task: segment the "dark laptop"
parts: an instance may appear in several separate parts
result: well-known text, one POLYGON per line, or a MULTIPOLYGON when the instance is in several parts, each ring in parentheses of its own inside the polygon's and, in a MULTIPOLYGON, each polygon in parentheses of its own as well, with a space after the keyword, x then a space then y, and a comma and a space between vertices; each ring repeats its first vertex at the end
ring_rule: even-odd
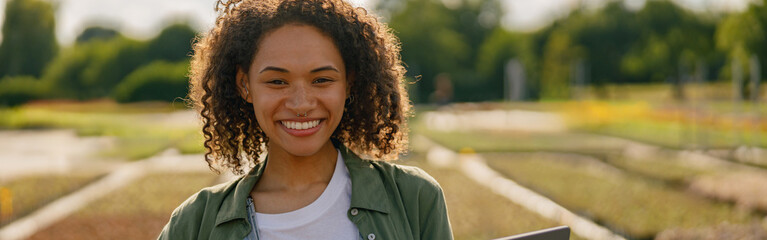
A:
POLYGON ((560 226, 558 227, 550 228, 532 232, 494 239, 495 240, 569 240, 570 232, 570 228, 567 226, 560 226))

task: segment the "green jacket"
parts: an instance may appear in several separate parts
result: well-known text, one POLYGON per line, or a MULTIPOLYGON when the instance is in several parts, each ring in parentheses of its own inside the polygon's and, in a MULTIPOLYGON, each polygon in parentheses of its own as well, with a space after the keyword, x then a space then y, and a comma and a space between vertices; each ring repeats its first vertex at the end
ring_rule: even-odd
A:
MULTIPOLYGON (((357 227, 364 239, 398 239, 406 240, 431 239, 448 240, 453 238, 442 190, 436 181, 424 171, 416 167, 402 166, 381 161, 363 160, 347 149, 339 144, 339 148, 349 171, 352 184, 351 208, 347 212, 347 216, 357 227)), ((163 229, 158 239, 223 239, 242 240, 251 232, 246 205, 249 194, 263 172, 265 165, 265 160, 256 165, 250 173, 234 181, 203 189, 185 201, 173 212, 169 221, 163 229)))

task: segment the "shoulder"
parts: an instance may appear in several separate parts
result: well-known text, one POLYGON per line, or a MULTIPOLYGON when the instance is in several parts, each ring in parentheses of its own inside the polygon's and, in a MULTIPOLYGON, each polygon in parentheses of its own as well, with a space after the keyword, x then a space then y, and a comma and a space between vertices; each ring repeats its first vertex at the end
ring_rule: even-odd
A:
POLYGON ((420 195, 442 195, 442 189, 438 182, 434 178, 421 168, 417 167, 382 161, 371 161, 372 164, 377 166, 389 176, 391 177, 401 191, 409 193, 417 193, 420 195))
POLYGON ((187 199, 178 207, 174 211, 172 216, 179 215, 188 214, 192 214, 200 211, 205 209, 211 202, 219 202, 223 200, 226 195, 232 192, 241 178, 239 178, 234 180, 209 187, 204 188, 187 199))
POLYGON ((386 162, 376 162, 372 163, 385 171, 391 177, 391 181, 396 185, 397 193, 401 201, 401 206, 404 211, 413 232, 417 234, 417 239, 453 239, 447 211, 447 206, 442 188, 434 178, 422 169, 418 167, 397 164, 386 162))
POLYGON ((160 239, 189 239, 196 238, 201 226, 211 221, 215 221, 216 213, 224 198, 233 191, 237 184, 242 178, 223 183, 213 186, 204 188, 188 198, 175 209, 172 213, 169 221, 160 235, 160 239), (174 236, 171 238, 167 237, 174 236))

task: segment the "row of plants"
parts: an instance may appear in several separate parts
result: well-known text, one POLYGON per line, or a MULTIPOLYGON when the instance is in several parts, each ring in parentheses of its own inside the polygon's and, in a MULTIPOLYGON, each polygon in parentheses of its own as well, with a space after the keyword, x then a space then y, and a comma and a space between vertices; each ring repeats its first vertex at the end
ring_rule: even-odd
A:
MULTIPOLYGON (((570 133, 542 133, 499 131, 477 131, 447 132, 428 128, 417 118, 412 125, 415 131, 454 151, 479 152, 486 156, 490 165, 507 176, 551 198, 557 202, 583 216, 589 217, 631 238, 648 239, 659 235, 670 236, 666 231, 683 232, 693 229, 713 229, 724 223, 745 226, 759 221, 758 206, 742 206, 741 202, 750 203, 755 198, 741 192, 732 197, 733 191, 725 189, 723 185, 731 184, 730 179, 717 176, 738 176, 742 173, 734 168, 698 165, 679 160, 674 152, 660 149, 650 157, 636 158, 625 155, 627 145, 613 139, 592 134, 570 133), (609 167, 594 167, 596 165, 609 167)), ((756 189, 754 184, 742 187, 744 191, 756 189)), ((626 112, 632 112, 631 108, 622 108, 626 112)))
MULTIPOLYGON (((545 218, 520 206, 480 185, 471 180, 456 169, 435 167, 427 164, 422 153, 413 153, 405 160, 400 163, 422 168, 439 182, 444 192, 455 239, 492 239, 558 226, 556 222, 545 218)), ((583 238, 571 233, 571 239, 575 240, 583 238)))
POLYGON ((585 216, 590 217, 620 233, 635 239, 649 239, 667 229, 680 228, 697 228, 712 227, 724 222, 739 224, 744 224, 760 220, 759 216, 748 211, 740 210, 729 204, 713 201, 704 197, 687 194, 665 185, 649 182, 644 179, 629 175, 615 174, 596 171, 587 164, 574 159, 518 158, 501 154, 486 154, 489 164, 510 178, 545 195, 569 209, 585 216))
POLYGON ((37 209, 65 195, 74 191, 99 178, 100 175, 95 173, 81 173, 79 174, 60 174, 29 176, 15 179, 5 182, 0 182, 0 195, 3 195, 0 204, 0 227, 8 224, 15 220, 25 216, 37 209))
POLYGON ((163 226, 167 223, 173 210, 187 198, 204 187, 214 185, 217 177, 210 173, 155 173, 142 178, 121 189, 116 189, 111 193, 70 216, 33 235, 30 239, 153 239, 158 236, 163 226))

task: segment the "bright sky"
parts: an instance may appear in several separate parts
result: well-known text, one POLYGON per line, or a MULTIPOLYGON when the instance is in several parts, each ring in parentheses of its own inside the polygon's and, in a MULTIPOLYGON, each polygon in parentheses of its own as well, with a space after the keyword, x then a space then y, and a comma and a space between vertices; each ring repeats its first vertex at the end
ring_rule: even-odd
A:
MULTIPOLYGON (((181 20, 188 20, 200 29, 210 29, 216 17, 213 8, 216 0, 132 0, 127 3, 123 0, 51 0, 56 7, 56 29, 59 42, 65 45, 70 45, 79 33, 87 27, 95 25, 115 27, 128 36, 141 39, 150 38, 157 34, 158 30, 171 22, 181 20)), ((509 29, 525 31, 535 30, 566 14, 581 2, 588 6, 598 6, 606 0, 501 0, 504 9, 507 14, 503 18, 503 25, 509 29)), ((736 11, 744 9, 750 0, 674 0, 686 7, 700 11, 712 10, 719 11, 736 11)), ((369 8, 375 0, 349 0, 354 5, 369 8)), ((629 5, 641 6, 645 0, 626 0, 629 5)), ((0 4, 0 23, 4 20, 5 4, 0 4)))

